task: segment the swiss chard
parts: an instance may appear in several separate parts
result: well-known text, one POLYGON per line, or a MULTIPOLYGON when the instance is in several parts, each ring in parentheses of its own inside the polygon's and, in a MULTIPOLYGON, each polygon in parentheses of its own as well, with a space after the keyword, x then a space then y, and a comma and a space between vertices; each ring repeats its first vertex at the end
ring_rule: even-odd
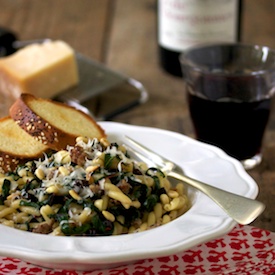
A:
POLYGON ((150 194, 146 199, 143 205, 148 212, 154 211, 153 210, 154 206, 158 203, 159 199, 159 197, 155 194, 150 194))
POLYGON ((111 222, 103 217, 102 215, 98 214, 92 217, 92 224, 93 228, 96 233, 96 235, 112 235, 114 227, 112 222, 111 222))
POLYGON ((20 206, 28 206, 33 207, 39 209, 40 207, 41 206, 37 203, 29 201, 21 200, 20 202, 20 206))
POLYGON ((3 205, 4 203, 4 202, 8 196, 10 191, 11 182, 9 180, 5 179, 4 180, 2 186, 2 194, 0 196, 0 204, 3 205))
POLYGON ((113 155, 109 153, 106 153, 104 159, 104 168, 107 170, 117 170, 118 162, 119 164, 120 159, 118 155, 113 155))
POLYGON ((70 205, 73 200, 74 199, 68 199, 55 215, 55 218, 58 222, 65 221, 63 220, 68 221, 69 219, 69 213, 68 215, 70 205))
POLYGON ((65 235, 69 236, 73 236, 82 235, 86 233, 91 227, 91 225, 89 224, 85 224, 78 226, 76 224, 68 222, 62 222, 60 226, 61 230, 65 235))

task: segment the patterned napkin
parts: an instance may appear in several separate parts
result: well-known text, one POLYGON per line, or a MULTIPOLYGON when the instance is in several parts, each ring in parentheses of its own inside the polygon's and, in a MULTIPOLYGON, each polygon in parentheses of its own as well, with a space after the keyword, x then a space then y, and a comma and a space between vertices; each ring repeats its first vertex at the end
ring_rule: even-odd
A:
POLYGON ((52 270, 35 266, 31 264, 16 259, 4 257, 0 257, 0 275, 8 274, 11 275, 69 275, 153 275, 157 274, 162 275, 168 275, 193 274, 198 275, 203 274, 212 275, 268 275, 275 274, 275 233, 250 226, 241 226, 237 225, 229 234, 215 240, 197 246, 177 254, 160 258, 143 260, 131 265, 123 266, 106 270, 92 271, 84 271, 52 270))

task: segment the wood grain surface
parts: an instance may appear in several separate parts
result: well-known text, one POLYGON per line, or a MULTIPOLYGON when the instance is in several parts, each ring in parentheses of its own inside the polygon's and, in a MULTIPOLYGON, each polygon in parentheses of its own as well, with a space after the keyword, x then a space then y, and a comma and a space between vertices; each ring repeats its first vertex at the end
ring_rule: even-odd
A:
MULTIPOLYGON (((136 1, 122 0, 49 0, 45 1, 31 0, 0 0, 0 26, 12 29, 18 36, 20 40, 27 40, 47 38, 64 40, 71 45, 74 49, 90 58, 104 63, 111 68, 130 76, 142 82, 148 91, 150 97, 147 103, 118 116, 113 120, 125 123, 156 127, 174 131, 194 137, 193 127, 189 115, 185 95, 184 83, 182 79, 169 75, 162 70, 158 62, 156 15, 156 0, 140 0, 136 1)), ((264 160, 260 166, 248 172, 258 184, 260 191, 258 199, 264 202, 267 207, 265 211, 252 225, 269 230, 275 231, 275 142, 275 110, 273 110, 265 136, 263 149, 264 160)), ((252 43, 269 46, 275 49, 275 0, 245 0, 243 10, 242 41, 246 43, 252 43)))

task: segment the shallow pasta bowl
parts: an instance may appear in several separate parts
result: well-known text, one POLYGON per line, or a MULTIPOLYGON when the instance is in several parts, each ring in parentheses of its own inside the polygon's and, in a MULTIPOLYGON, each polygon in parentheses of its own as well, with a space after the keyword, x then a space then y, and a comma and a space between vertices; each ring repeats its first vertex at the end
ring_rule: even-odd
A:
MULTIPOLYGON (((143 259, 170 255, 218 237, 229 232, 237 224, 228 216, 212 201, 205 195, 189 187, 188 194, 191 199, 192 205, 189 211, 172 222, 147 231, 117 236, 95 237, 65 237, 44 235, 21 231, 0 225, 0 255, 19 258, 32 263, 46 267, 79 270, 92 270, 113 267, 143 259)), ((101 126, 106 130, 109 140, 124 143, 125 134, 144 144, 148 147, 182 166, 186 174, 215 186, 237 194, 251 198, 255 198, 258 193, 258 188, 256 183, 245 171, 240 163, 228 156, 222 151, 216 147, 204 144, 180 134, 154 128, 134 126, 111 122, 100 122, 101 126)))

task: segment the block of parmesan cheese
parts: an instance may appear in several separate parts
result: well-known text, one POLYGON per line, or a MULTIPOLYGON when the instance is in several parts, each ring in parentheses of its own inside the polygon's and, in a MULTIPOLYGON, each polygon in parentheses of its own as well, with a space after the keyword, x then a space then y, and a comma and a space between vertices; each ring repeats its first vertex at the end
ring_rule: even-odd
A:
POLYGON ((5 95, 11 97, 12 99, 16 99, 23 93, 29 93, 42 98, 51 98, 57 95, 58 93, 78 84, 78 70, 74 50, 66 43, 62 41, 49 41, 41 44, 32 44, 21 49, 9 56, 0 59, 0 92, 5 95))

